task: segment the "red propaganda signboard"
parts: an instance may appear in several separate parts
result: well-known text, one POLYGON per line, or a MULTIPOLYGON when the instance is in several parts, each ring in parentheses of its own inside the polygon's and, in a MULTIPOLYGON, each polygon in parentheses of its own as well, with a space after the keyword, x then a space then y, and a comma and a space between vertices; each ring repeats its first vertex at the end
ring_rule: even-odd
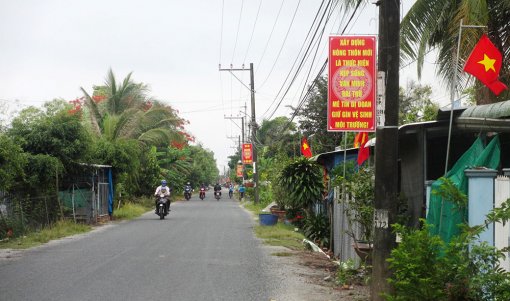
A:
POLYGON ((253 153, 252 144, 248 144, 244 143, 242 149, 242 163, 245 164, 253 164, 253 153))
POLYGON ((376 74, 376 36, 330 36, 329 43, 328 107, 327 131, 336 131, 371 132, 375 131, 376 103, 376 93, 375 84, 377 79, 376 74))
POLYGON ((236 170, 237 177, 238 177, 242 178, 243 176, 243 166, 242 164, 238 164, 236 170))

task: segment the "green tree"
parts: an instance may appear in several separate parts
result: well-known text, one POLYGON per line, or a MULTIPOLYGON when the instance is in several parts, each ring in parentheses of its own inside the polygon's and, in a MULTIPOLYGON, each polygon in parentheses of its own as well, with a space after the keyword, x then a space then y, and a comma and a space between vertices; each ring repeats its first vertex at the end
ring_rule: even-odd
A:
MULTIPOLYGON (((454 58, 456 54, 460 23, 462 19, 463 24, 488 26, 486 32, 491 40, 503 55, 503 61, 500 78, 507 83, 510 76, 510 44, 508 40, 510 29, 508 25, 510 18, 510 1, 505 0, 417 0, 401 21, 401 56, 404 62, 417 61, 418 75, 421 76, 425 55, 430 50, 436 48, 438 53, 436 66, 438 75, 451 87, 454 72, 458 69, 461 80, 457 87, 464 87, 469 75, 462 72, 464 63, 484 30, 464 29, 461 36, 459 64, 455 65, 454 58)), ((477 82, 477 104, 491 103, 508 99, 510 94, 508 90, 497 97, 485 87, 477 82)))
POLYGON ((76 114, 69 114, 70 105, 61 100, 55 100, 45 104, 44 109, 40 109, 32 107, 22 110, 18 116, 14 118, 8 133, 22 147, 24 151, 33 154, 43 154, 52 156, 59 159, 67 170, 72 169, 73 164, 85 162, 89 155, 90 146, 92 142, 90 134, 82 124, 80 117, 76 114))
POLYGON ((213 152, 204 148, 201 144, 195 145, 189 145, 190 155, 192 162, 189 178, 188 178, 192 185, 197 186, 203 183, 208 184, 212 184, 217 179, 219 175, 219 171, 217 167, 213 152))
POLYGON ((180 129, 184 125, 184 120, 178 117, 175 110, 147 96, 148 87, 141 83, 136 83, 131 80, 131 73, 118 85, 112 70, 110 69, 104 86, 94 86, 94 92, 91 97, 82 87, 88 117, 92 128, 96 134, 109 140, 124 139, 134 139, 145 145, 166 146, 172 141, 185 142, 185 137, 180 129))
POLYGON ((27 159, 25 154, 23 152, 22 148, 18 145, 11 139, 7 135, 0 133, 0 191, 5 191, 9 189, 14 184, 17 179, 23 178, 24 172, 24 168, 27 163, 27 159))
POLYGON ((270 120, 263 120, 262 124, 257 132, 257 136, 258 142, 262 144, 264 149, 263 153, 266 156, 273 157, 278 153, 283 152, 290 156, 300 155, 300 135, 297 131, 296 124, 292 122, 287 117, 282 116, 276 117, 270 120))
POLYGON ((399 91, 399 125, 416 122, 435 120, 437 116, 437 112, 439 109, 439 105, 431 100, 430 97, 432 93, 432 90, 430 86, 423 86, 412 81, 411 80, 405 90, 401 87, 399 91))
MULTIPOLYGON (((297 108, 297 116, 299 119, 299 129, 302 131, 303 135, 309 137, 313 135, 313 139, 309 139, 313 154, 317 154, 334 150, 336 146, 340 146, 342 141, 342 133, 333 133, 327 131, 327 77, 320 77, 312 93, 305 105, 301 109, 297 108)), ((352 145, 352 139, 349 144, 352 145)))

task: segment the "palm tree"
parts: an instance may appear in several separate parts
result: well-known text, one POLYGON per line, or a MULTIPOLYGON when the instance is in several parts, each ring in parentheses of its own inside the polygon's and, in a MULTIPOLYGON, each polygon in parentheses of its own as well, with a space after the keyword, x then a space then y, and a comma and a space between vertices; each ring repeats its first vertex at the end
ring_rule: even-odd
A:
POLYGON ((97 135, 111 141, 119 139, 134 139, 145 145, 166 146, 172 141, 183 141, 184 137, 179 130, 184 122, 171 107, 163 104, 147 96, 148 87, 141 83, 136 83, 131 80, 131 73, 118 85, 112 70, 110 69, 104 86, 94 87, 94 92, 92 96, 82 88, 81 89, 84 94, 91 126, 97 135))
MULTIPOLYGON (((484 31, 479 29, 463 29, 460 47, 459 63, 455 66, 455 59, 461 19, 463 24, 487 26, 486 33, 503 55, 503 62, 500 74, 500 79, 507 82, 510 77, 510 25, 510 0, 417 0, 403 19, 401 23, 401 58, 404 63, 417 60, 417 76, 421 76, 425 56, 431 49, 437 49, 438 54, 436 71, 444 80, 450 89, 452 88, 452 80, 456 68, 459 72, 459 83, 456 87, 462 87, 469 83, 470 78, 462 70, 465 61, 484 31)), ((489 90, 477 82, 476 97, 478 103, 490 103, 508 99, 510 95, 507 90, 498 97, 494 96, 489 90)))

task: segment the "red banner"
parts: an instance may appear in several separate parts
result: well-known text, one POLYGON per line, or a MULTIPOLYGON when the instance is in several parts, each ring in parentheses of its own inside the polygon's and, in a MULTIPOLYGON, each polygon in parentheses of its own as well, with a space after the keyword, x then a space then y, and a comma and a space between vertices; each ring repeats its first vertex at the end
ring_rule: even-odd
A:
POLYGON ((253 148, 252 144, 248 144, 244 143, 242 147, 242 163, 245 164, 253 164, 253 148))
POLYGON ((375 131, 376 103, 376 36, 331 36, 329 42, 328 104, 328 131, 336 131, 371 132, 375 131))
POLYGON ((238 177, 242 178, 243 176, 243 166, 242 164, 238 164, 237 166, 236 173, 237 177, 238 177))

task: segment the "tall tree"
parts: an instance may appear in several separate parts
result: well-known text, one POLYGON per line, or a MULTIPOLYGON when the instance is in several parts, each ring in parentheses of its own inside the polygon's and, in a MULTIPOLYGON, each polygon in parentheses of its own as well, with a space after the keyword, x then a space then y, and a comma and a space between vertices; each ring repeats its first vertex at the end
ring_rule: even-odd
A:
POLYGON ((300 135, 297 131, 296 124, 292 122, 287 117, 282 116, 276 117, 270 120, 263 120, 262 124, 257 132, 257 138, 259 143, 263 145, 263 149, 258 153, 268 157, 275 157, 278 152, 283 152, 289 156, 300 155, 299 149, 300 141, 300 135))
MULTIPOLYGON (((484 31, 480 29, 467 28, 462 31, 459 62, 456 66, 454 59, 456 55, 460 21, 462 20, 464 25, 479 25, 488 26, 486 31, 491 40, 503 55, 503 62, 500 74, 500 79, 508 84, 510 80, 510 25, 510 0, 417 0, 403 19, 401 25, 401 58, 406 62, 417 61, 417 73, 421 76, 425 55, 432 49, 437 48, 438 55, 436 72, 451 88, 453 84, 453 76, 456 69, 458 72, 460 81, 457 88, 464 87, 469 77, 461 71, 465 61, 484 31)), ((484 86, 477 82, 475 83, 477 104, 490 103, 508 99, 510 94, 508 90, 502 93, 497 97, 484 86)))
POLYGON ((136 83, 131 80, 131 73, 118 85, 112 70, 110 69, 104 86, 95 86, 92 96, 83 89, 85 104, 88 109, 86 113, 90 120, 91 125, 96 134, 109 140, 124 139, 137 139, 141 144, 163 146, 167 145, 172 141, 183 142, 185 138, 180 128, 184 124, 184 120, 178 117, 176 111, 169 106, 163 104, 151 98, 147 94, 148 90, 147 86, 141 83, 136 83))
POLYGON ((342 133, 333 133, 327 131, 327 96, 328 94, 327 77, 322 77, 317 80, 317 83, 313 90, 311 95, 305 105, 301 109, 296 108, 299 121, 299 128, 305 136, 309 137, 313 135, 313 139, 309 139, 309 140, 313 153, 316 154, 324 152, 333 151, 336 146, 341 146, 342 133))
POLYGON ((431 100, 432 89, 429 85, 423 86, 413 81, 410 81, 405 89, 400 86, 399 95, 399 125, 416 122, 435 120, 439 109, 439 105, 431 100))

